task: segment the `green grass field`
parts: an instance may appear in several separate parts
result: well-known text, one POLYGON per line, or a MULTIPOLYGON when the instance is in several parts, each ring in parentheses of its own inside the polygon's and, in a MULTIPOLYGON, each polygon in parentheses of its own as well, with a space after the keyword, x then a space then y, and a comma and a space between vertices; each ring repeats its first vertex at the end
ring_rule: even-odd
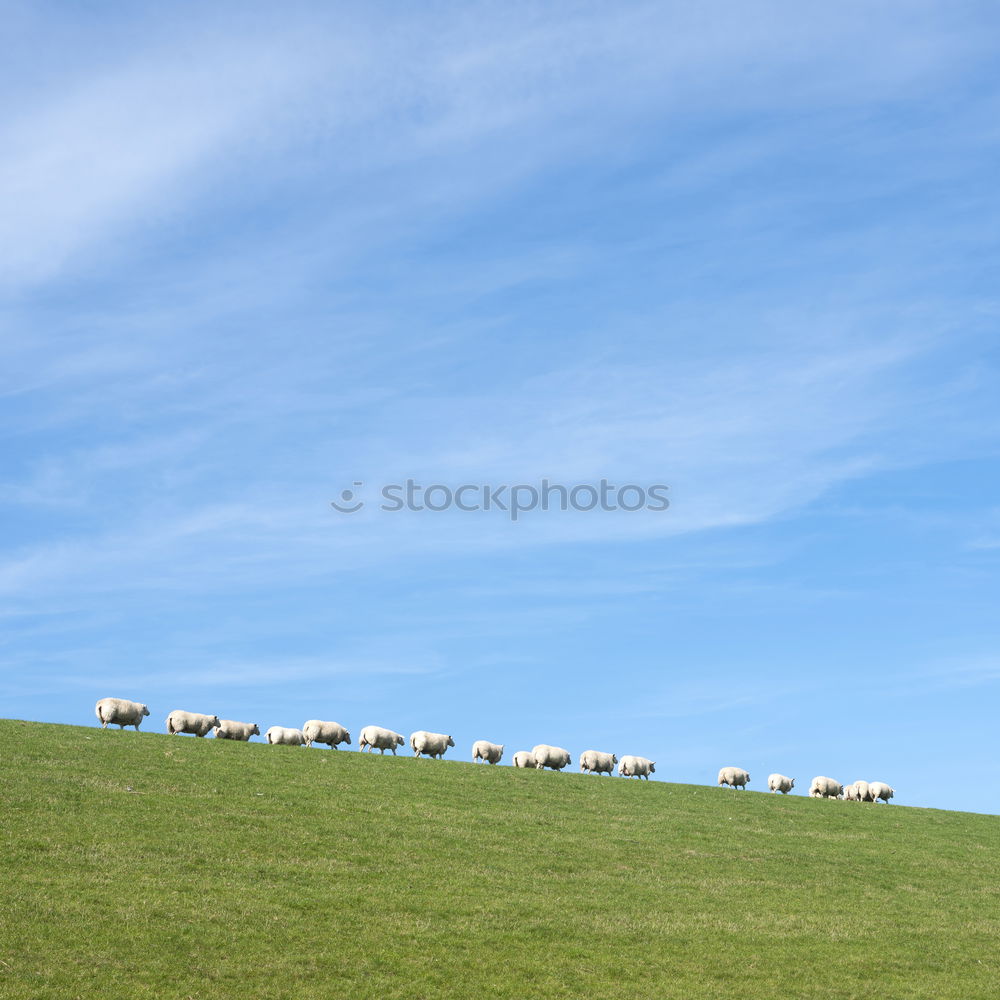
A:
POLYGON ((415 998, 936 998, 996 998, 1000 984, 1000 817, 774 796, 759 793, 336 751, 5 721, 0 723, 4 905, 0 908, 0 996, 7 998, 415 998))

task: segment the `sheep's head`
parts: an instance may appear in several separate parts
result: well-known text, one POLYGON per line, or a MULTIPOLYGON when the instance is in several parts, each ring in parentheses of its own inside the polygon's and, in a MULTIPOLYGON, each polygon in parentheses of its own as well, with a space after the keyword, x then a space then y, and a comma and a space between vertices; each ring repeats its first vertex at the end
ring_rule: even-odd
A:
POLYGON ((350 733, 345 731, 345 738, 343 741, 348 745, 352 745, 352 741, 350 733))
POLYGON ((447 744, 445 744, 449 747, 454 747, 455 743, 453 737, 449 735, 447 738, 447 744))
POLYGON ((142 704, 141 707, 142 710, 141 715, 145 717, 150 715, 150 712, 146 704, 142 704))
POLYGON ((258 724, 254 723, 249 733, 252 735, 260 735, 260 732, 258 724))
POLYGON ((649 771, 652 773, 656 772, 655 771, 655 762, 650 762, 649 771))

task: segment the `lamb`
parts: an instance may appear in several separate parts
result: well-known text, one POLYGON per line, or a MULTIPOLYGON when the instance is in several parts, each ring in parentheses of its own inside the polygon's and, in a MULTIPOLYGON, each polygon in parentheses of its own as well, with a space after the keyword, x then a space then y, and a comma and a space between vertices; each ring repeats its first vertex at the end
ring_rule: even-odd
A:
POLYGON ((515 753, 512 759, 514 768, 528 768, 535 769, 537 763, 532 753, 528 751, 520 751, 515 753))
POLYGON ((494 744, 485 740, 478 740, 473 744, 472 751, 472 757, 473 761, 481 760, 491 764, 496 764, 501 760, 504 752, 504 745, 494 744))
POLYGON ((382 756, 387 748, 392 751, 393 755, 397 755, 395 747, 404 745, 404 737, 394 731, 380 727, 368 725, 362 729, 359 739, 359 747, 360 751, 379 749, 382 756))
POLYGON ((272 726, 265 732, 265 738, 267 743, 273 745, 284 745, 301 746, 306 744, 306 737, 300 729, 277 726, 272 726))
POLYGON ((106 729, 109 724, 118 724, 122 730, 128 725, 133 725, 137 732, 143 718, 150 715, 147 705, 125 699, 110 697, 98 700, 95 706, 95 713, 101 723, 101 727, 106 729))
POLYGON ((303 723, 302 730, 306 740, 305 746, 311 747, 313 743, 324 744, 336 749, 341 742, 351 746, 351 736, 347 729, 337 722, 316 720, 310 720, 303 723))
POLYGON ((894 797, 894 789, 884 782, 877 781, 870 783, 869 788, 871 796, 871 800, 875 803, 882 799, 887 805, 889 800, 894 797))
POLYGON ((724 767, 719 771, 717 784, 721 786, 727 785, 732 787, 745 789, 750 780, 750 776, 748 772, 742 768, 729 766, 731 767, 724 767))
POLYGON ((648 780, 651 773, 655 773, 655 762, 643 757, 631 755, 625 755, 621 760, 619 767, 619 775, 627 778, 634 776, 648 780))
POLYGON ((451 735, 433 733, 425 731, 418 731, 411 734, 410 745, 416 757, 420 757, 422 753, 426 753, 429 757, 441 759, 448 748, 456 745, 451 735))
POLYGON ((215 728, 214 734, 216 739, 226 739, 248 742, 252 735, 261 735, 257 723, 247 723, 230 720, 221 720, 219 726, 215 728))
POLYGON ((173 710, 166 719, 166 727, 169 734, 190 733, 202 738, 212 730, 220 727, 221 723, 218 715, 208 715, 188 712, 180 710, 173 710))
POLYGON ((572 763, 570 753, 562 748, 539 743, 533 748, 532 753, 536 762, 536 769, 542 769, 549 767, 554 770, 560 770, 572 763))
POLYGON ((813 779, 808 793, 810 797, 837 798, 844 793, 844 788, 840 783, 828 777, 822 776, 818 776, 813 779))
POLYGON ((593 773, 613 775, 614 765, 618 763, 618 759, 615 754, 591 750, 587 750, 580 756, 580 768, 581 772, 593 773))
POLYGON ((795 779, 777 773, 768 776, 768 787, 770 792, 780 792, 785 795, 794 787, 795 779))

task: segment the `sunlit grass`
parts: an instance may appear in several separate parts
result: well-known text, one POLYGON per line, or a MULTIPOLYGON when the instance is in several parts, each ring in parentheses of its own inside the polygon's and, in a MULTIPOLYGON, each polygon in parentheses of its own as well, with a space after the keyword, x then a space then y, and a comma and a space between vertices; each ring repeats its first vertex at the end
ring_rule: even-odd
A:
POLYGON ((837 802, 460 763, 0 721, 4 906, 0 907, 0 997, 314 998, 485 998, 918 997, 967 999, 996 996, 1000 926, 1000 817, 837 802))

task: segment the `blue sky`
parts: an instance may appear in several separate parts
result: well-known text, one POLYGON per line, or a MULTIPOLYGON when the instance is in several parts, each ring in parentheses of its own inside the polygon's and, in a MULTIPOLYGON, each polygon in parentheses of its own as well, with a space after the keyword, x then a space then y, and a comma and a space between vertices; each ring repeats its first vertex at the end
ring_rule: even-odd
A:
POLYGON ((711 784, 720 765, 746 766, 758 791, 769 774, 889 781, 900 803, 1000 813, 1000 791, 981 781, 981 763, 995 759, 1000 690, 1000 550, 996 165, 1000 116, 994 6, 986 3, 674 4, 522 4, 87 5, 6 4, 13 54, 3 65, 0 311, 0 715, 94 725, 93 701, 108 694, 147 701, 154 730, 174 707, 285 726, 315 718, 453 733, 462 759, 476 738, 506 743, 509 753, 541 742, 651 756, 660 779, 711 784), (383 513, 373 501, 382 483, 534 483, 669 483, 669 512, 529 512, 515 524, 496 512, 383 513), (358 480, 369 503, 357 515, 337 515, 329 502, 358 480))

